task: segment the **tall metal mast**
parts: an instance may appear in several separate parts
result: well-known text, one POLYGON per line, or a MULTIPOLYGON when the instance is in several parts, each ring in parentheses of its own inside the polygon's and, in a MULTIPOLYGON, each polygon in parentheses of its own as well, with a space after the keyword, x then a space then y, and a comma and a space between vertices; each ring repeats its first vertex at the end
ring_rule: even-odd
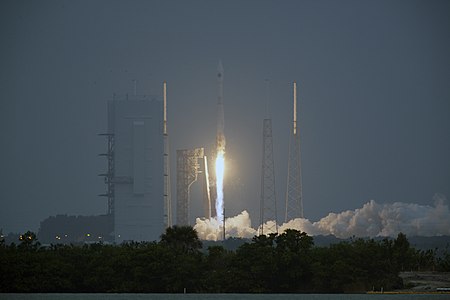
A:
POLYGON ((297 86, 295 81, 293 84, 293 125, 290 137, 289 147, 288 164, 287 186, 286 195, 286 203, 285 222, 297 218, 304 218, 303 211, 302 188, 301 163, 300 140, 299 131, 297 125, 297 86))
POLYGON ((165 229, 172 226, 171 201, 171 193, 170 174, 169 145, 169 141, 167 129, 167 85, 165 80, 163 86, 163 128, 164 150, 164 221, 165 229))

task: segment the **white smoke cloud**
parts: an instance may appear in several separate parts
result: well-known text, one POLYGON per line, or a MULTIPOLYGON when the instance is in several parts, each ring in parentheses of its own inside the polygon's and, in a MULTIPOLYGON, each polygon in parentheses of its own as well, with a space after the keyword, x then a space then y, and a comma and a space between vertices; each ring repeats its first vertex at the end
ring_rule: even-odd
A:
MULTIPOLYGON (((334 235, 339 238, 347 238, 352 236, 363 237, 389 236, 394 237, 401 231, 408 236, 425 236, 450 235, 450 211, 445 196, 436 193, 433 206, 399 202, 388 204, 379 204, 372 200, 365 204, 360 208, 339 213, 331 213, 317 222, 302 218, 293 219, 279 226, 277 231, 282 232, 287 229, 296 229, 312 235, 334 235)), ((257 230, 251 227, 251 221, 247 210, 236 216, 226 219, 226 237, 235 237, 250 238, 257 234, 257 230)), ((208 220, 197 218, 195 227, 201 239, 208 240, 217 240, 223 237, 223 226, 214 219, 208 220)), ((265 224, 264 234, 271 233, 265 228, 274 228, 274 221, 269 221, 265 224)))

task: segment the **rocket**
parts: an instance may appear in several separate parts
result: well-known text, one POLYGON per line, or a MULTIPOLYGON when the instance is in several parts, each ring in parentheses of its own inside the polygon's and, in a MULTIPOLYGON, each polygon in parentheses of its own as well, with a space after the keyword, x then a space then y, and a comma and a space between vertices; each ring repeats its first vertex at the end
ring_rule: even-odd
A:
POLYGON ((224 70, 221 61, 219 61, 217 72, 218 84, 218 99, 217 122, 217 130, 216 143, 217 151, 223 151, 224 153, 225 148, 226 140, 225 142, 224 127, 224 119, 223 96, 223 86, 224 70))

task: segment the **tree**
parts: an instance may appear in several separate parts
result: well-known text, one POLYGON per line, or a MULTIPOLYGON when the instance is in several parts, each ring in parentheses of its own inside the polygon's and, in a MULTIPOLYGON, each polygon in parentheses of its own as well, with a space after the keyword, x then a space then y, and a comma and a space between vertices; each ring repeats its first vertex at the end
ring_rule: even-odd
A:
POLYGON ((37 240, 36 234, 34 232, 28 231, 27 232, 19 236, 19 239, 20 243, 18 247, 19 249, 28 250, 37 250, 38 247, 39 249, 40 244, 37 240))
POLYGON ((274 242, 276 238, 277 234, 273 233, 272 233, 267 236, 268 235, 263 235, 255 236, 253 237, 252 242, 258 245, 263 246, 273 247, 274 246, 274 242))
POLYGON ((277 279, 275 249, 261 236, 254 238, 252 243, 246 243, 242 245, 237 249, 236 254, 233 258, 231 269, 232 275, 230 287, 236 292, 243 293, 268 293, 276 291, 276 284, 275 280, 277 279))
POLYGON ((202 245, 201 241, 199 240, 198 235, 196 231, 193 227, 189 226, 176 226, 167 228, 165 233, 161 235, 161 244, 166 246, 178 252, 185 253, 192 253, 197 252, 201 249, 202 245))
POLYGON ((0 247, 5 245, 5 241, 2 229, 0 229, 0 247))
POLYGON ((292 229, 286 229, 282 234, 277 236, 276 239, 277 249, 286 251, 287 250, 295 253, 306 252, 310 250, 314 246, 313 238, 307 235, 307 233, 292 229))
POLYGON ((439 260, 439 270, 443 272, 450 272, 450 252, 448 248, 446 248, 446 249, 442 256, 439 260))
POLYGON ((184 288, 191 292, 197 292, 200 288, 201 274, 202 270, 201 266, 202 258, 202 254, 200 251, 202 244, 198 237, 197 232, 190 226, 172 226, 174 227, 167 228, 165 233, 161 237, 160 245, 162 245, 166 250, 167 255, 172 258, 165 265, 166 274, 164 277, 164 281, 168 292, 182 292, 184 288))
POLYGON ((393 246, 393 257, 395 261, 399 271, 407 270, 413 267, 412 260, 414 252, 414 249, 410 248, 410 244, 407 239, 406 235, 400 232, 397 237, 394 241, 393 246))
POLYGON ((314 244, 313 239, 304 232, 292 229, 287 229, 284 233, 276 237, 276 253, 279 287, 280 288, 279 292, 302 292, 310 289, 310 285, 312 278, 312 273, 311 250, 314 244))

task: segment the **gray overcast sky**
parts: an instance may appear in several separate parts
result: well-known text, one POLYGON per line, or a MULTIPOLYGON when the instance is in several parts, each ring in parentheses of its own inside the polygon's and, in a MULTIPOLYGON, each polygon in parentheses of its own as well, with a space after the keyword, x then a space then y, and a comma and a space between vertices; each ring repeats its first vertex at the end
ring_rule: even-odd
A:
MULTIPOLYGON (((224 101, 228 168, 225 195, 227 214, 234 215, 247 208, 255 226, 258 221, 264 101, 267 97, 265 79, 269 79, 279 211, 283 212, 293 80, 298 81, 299 91, 305 216, 315 221, 329 213, 358 208, 371 199, 383 203, 398 201, 431 204, 434 193, 450 194, 450 1, 205 1, 7 1, 0 2, 0 134, 2 142, 0 149, 0 226, 5 233, 38 229, 40 221, 53 214, 92 215, 106 213, 106 200, 95 196, 106 189, 99 175, 107 165, 97 154, 105 151, 106 142, 96 134, 106 130, 106 102, 114 94, 133 93, 133 79, 138 79, 138 94, 161 94, 161 82, 167 79, 169 91, 169 129, 172 152, 172 182, 175 187, 175 149, 214 145, 215 139, 217 86, 216 73, 218 59, 222 60, 225 71, 224 101)), ((198 198, 193 200, 193 217, 201 212, 198 198)))

